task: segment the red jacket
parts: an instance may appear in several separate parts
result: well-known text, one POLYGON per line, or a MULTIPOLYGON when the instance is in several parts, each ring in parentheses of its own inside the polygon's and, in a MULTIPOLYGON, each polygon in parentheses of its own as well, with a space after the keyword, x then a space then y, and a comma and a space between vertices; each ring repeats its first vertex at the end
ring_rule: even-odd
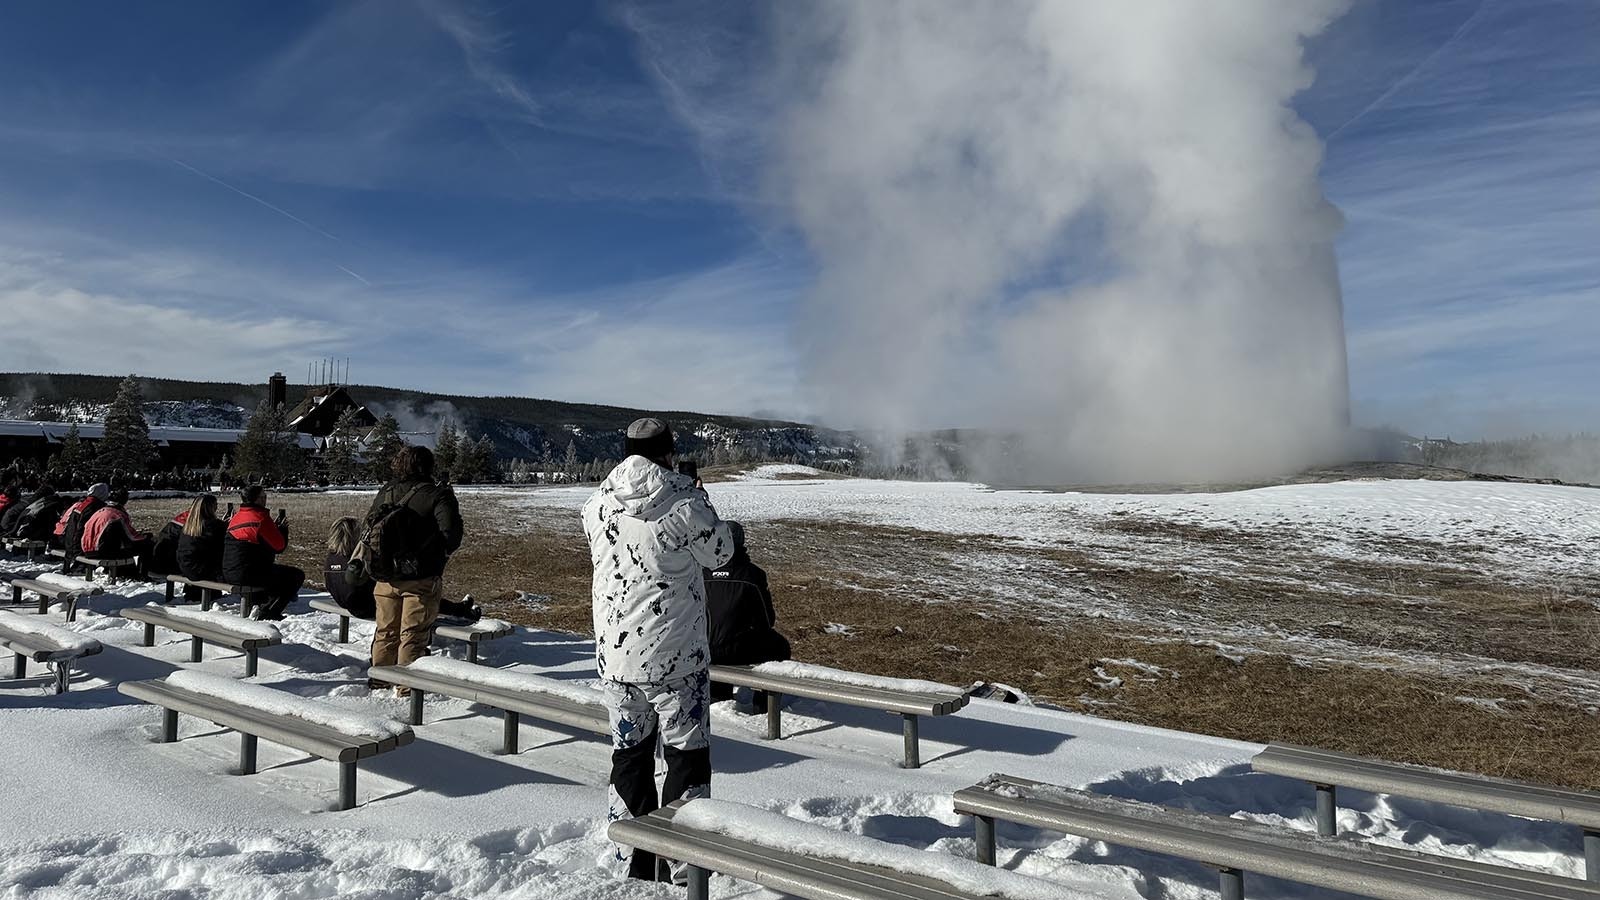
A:
POLYGON ((108 529, 119 527, 124 528, 130 540, 138 541, 146 537, 135 528, 128 513, 122 508, 115 506, 106 506, 94 513, 83 526, 81 548, 85 554, 93 554, 99 550, 102 538, 108 529))
POLYGON ((17 498, 5 493, 0 493, 0 512, 2 512, 14 503, 19 498, 17 498))
POLYGON ((263 585, 270 576, 275 555, 288 547, 286 537, 273 520, 265 506, 244 506, 238 510, 228 524, 223 541, 222 570, 224 580, 238 584, 263 585))
POLYGON ((53 532, 58 537, 65 535, 68 522, 73 513, 83 512, 91 505, 100 501, 89 495, 68 508, 60 517, 53 532))

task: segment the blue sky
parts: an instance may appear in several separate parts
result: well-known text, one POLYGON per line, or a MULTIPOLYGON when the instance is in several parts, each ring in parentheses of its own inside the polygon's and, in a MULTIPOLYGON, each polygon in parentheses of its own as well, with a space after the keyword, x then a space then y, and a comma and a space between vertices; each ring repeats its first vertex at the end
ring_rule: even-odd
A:
MULTIPOLYGON (((0 42, 0 302, 10 340, 3 368, 123 373, 254 381, 279 368, 297 380, 316 356, 352 357, 355 381, 470 394, 517 394, 648 407, 806 416, 790 328, 814 272, 802 243, 762 201, 759 159, 760 4, 371 2, 364 3, 16 4, 6 8, 0 42)), ((1309 48, 1319 78, 1296 105, 1327 142, 1324 188, 1347 217, 1340 248, 1356 420, 1460 437, 1600 427, 1600 3, 1584 0, 1366 0, 1309 48)))

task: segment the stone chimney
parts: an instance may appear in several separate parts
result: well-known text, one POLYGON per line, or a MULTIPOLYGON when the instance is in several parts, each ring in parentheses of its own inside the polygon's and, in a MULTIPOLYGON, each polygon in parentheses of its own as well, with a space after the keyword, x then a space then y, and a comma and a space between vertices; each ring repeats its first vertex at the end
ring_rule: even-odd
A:
POLYGON ((287 397, 287 384, 286 377, 280 372, 275 372, 269 379, 269 402, 275 408, 281 408, 286 405, 287 397))

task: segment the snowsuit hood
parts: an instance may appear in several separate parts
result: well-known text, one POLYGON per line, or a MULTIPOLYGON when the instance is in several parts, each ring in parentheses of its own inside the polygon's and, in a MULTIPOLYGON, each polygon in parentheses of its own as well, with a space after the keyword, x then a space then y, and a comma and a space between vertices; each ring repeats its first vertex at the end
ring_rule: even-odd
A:
POLYGON ((582 516, 594 568, 592 587, 593 621, 597 644, 597 670, 603 679, 632 683, 656 683, 686 677, 704 669, 709 663, 706 634, 706 608, 702 569, 724 565, 734 552, 729 526, 718 518, 704 490, 696 487, 693 479, 664 468, 641 456, 631 456, 618 465, 585 504, 582 516))

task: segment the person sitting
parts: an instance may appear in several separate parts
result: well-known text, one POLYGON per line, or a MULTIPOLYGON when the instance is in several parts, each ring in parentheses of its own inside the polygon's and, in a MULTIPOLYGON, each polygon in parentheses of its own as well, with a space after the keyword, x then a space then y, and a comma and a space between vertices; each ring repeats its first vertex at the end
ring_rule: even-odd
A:
POLYGON ((193 504, 192 503, 179 512, 156 533, 147 571, 163 575, 180 574, 177 562, 177 546, 183 532, 184 525, 189 517, 193 504))
POLYGON ((50 538, 53 526, 58 520, 67 501, 59 495, 50 483, 42 483, 37 491, 26 500, 26 505, 19 510, 8 511, 6 523, 0 523, 4 536, 19 540, 46 541, 50 538), (11 519, 13 513, 16 517, 11 519))
POLYGON ((304 572, 297 568, 276 563, 275 556, 287 548, 287 527, 281 516, 275 522, 266 507, 267 493, 262 485, 250 485, 241 493, 241 507, 229 522, 223 539, 222 580, 238 585, 265 588, 268 598, 257 611, 257 617, 264 620, 282 620, 289 604, 295 600, 304 581, 304 572))
MULTIPOLYGON (((351 585, 346 576, 349 561, 360 538, 361 528, 359 520, 354 517, 346 516, 337 520, 329 536, 324 569, 324 580, 326 589, 334 601, 355 617, 370 620, 375 618, 375 604, 373 593, 375 582, 368 580, 359 585, 351 585)), ((439 611, 440 616, 464 619, 472 623, 482 618, 483 611, 470 594, 459 600, 441 599, 439 611)))
POLYGON ((110 493, 105 505, 92 514, 83 526, 81 536, 82 556, 97 560, 137 558, 140 576, 144 575, 153 545, 152 537, 137 530, 125 508, 129 493, 125 488, 118 488, 110 493))
MULTIPOLYGON (((776 615, 766 573, 750 559, 746 545, 744 528, 740 522, 728 522, 734 545, 734 554, 728 563, 716 569, 705 570, 703 574, 707 606, 707 627, 712 665, 747 665, 791 659, 791 647, 787 639, 775 629, 776 615)), ((733 686, 712 683, 712 700, 727 700, 733 697, 733 686)), ((757 696, 756 701, 759 706, 763 698, 757 696)))
POLYGON ((4 513, 19 504, 26 489, 20 477, 16 477, 6 482, 0 488, 0 520, 3 520, 4 513))
POLYGON ((102 482, 91 486, 87 495, 65 510, 57 522, 49 542, 51 548, 64 550, 69 561, 82 554, 81 539, 82 529, 87 520, 104 505, 111 492, 110 484, 102 482))
MULTIPOLYGON (((216 581, 221 578, 224 532, 224 523, 217 515, 217 495, 207 493, 195 499, 181 516, 183 522, 174 550, 174 562, 178 573, 190 580, 216 581)), ((191 586, 185 586, 185 599, 191 603, 200 599, 201 589, 191 586)))
POLYGON ((30 476, 19 480, 5 490, 5 495, 10 499, 0 516, 0 537, 12 537, 17 525, 30 502, 37 498, 38 480, 30 476))

